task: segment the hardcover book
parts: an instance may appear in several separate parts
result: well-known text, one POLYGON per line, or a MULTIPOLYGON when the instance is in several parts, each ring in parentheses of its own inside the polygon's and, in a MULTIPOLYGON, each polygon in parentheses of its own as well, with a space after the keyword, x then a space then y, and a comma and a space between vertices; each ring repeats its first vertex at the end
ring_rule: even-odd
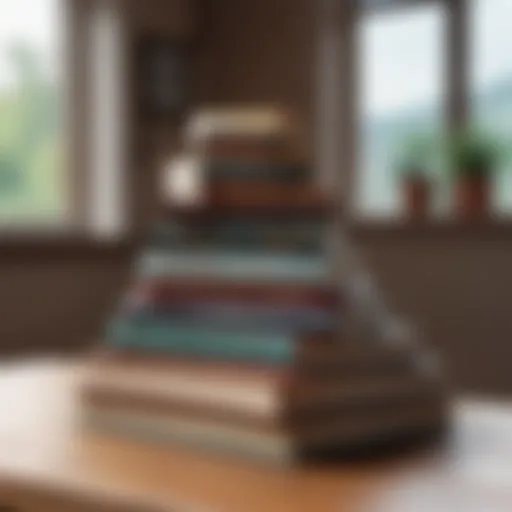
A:
POLYGON ((435 390, 440 388, 435 381, 409 374, 398 376, 390 375, 375 377, 367 375, 362 377, 331 373, 319 378, 312 375, 301 375, 288 369, 279 372, 267 373, 241 369, 226 371, 221 366, 214 370, 200 372, 191 370, 187 365, 171 364, 165 369, 156 370, 142 367, 126 367, 106 362, 93 364, 89 370, 87 382, 82 391, 87 403, 112 409, 127 408, 135 411, 181 413, 191 417, 209 419, 216 418, 236 424, 260 425, 269 429, 280 428, 293 432, 310 424, 338 417, 353 415, 363 416, 368 413, 426 401, 430 397, 436 397, 435 390))
POLYGON ((147 241, 147 248, 160 249, 192 248, 192 249, 210 251, 214 249, 221 250, 245 252, 292 252, 297 255, 306 254, 321 254, 325 252, 325 226, 320 222, 299 221, 295 223, 270 221, 264 222, 260 221, 244 222, 234 219, 225 219, 218 221, 207 219, 202 222, 188 222, 184 219, 155 224, 152 228, 147 241))
POLYGON ((305 358, 325 358, 329 353, 329 348, 339 346, 339 341, 333 333, 325 332, 300 333, 292 330, 284 331, 233 329, 217 329, 210 327, 199 326, 194 323, 161 321, 157 322, 137 321, 120 317, 113 320, 107 331, 107 346, 117 348, 150 351, 162 354, 171 354, 217 359, 258 361, 273 364, 286 364, 305 358))
POLYGON ((335 212, 334 204, 320 191, 305 194, 301 191, 292 195, 278 190, 270 194, 262 196, 258 191, 252 192, 248 191, 238 194, 234 194, 232 189, 225 192, 220 189, 220 193, 216 195, 207 190, 204 191, 205 200, 186 204, 164 205, 167 219, 185 218, 190 219, 211 219, 216 218, 261 219, 314 220, 325 220, 335 212))
POLYGON ((84 421, 92 428, 153 442, 164 443, 177 443, 192 447, 228 453, 274 463, 289 464, 299 461, 304 454, 328 449, 350 448, 386 439, 408 435, 416 431, 430 431, 438 427, 442 423, 443 411, 439 403, 429 404, 421 403, 413 407, 405 406, 385 411, 379 410, 362 418, 354 415, 322 421, 306 428, 293 436, 278 430, 266 430, 259 427, 239 426, 226 422, 211 420, 195 419, 177 414, 163 413, 141 413, 128 409, 112 410, 106 407, 88 405, 83 408, 84 421))
MULTIPOLYGON (((236 361, 191 357, 184 355, 167 355, 163 357, 158 353, 149 351, 132 349, 128 350, 108 347, 104 344, 93 352, 90 363, 92 367, 106 365, 111 365, 128 370, 144 368, 153 371, 173 372, 177 370, 190 372, 196 375, 221 373, 243 379, 264 379, 274 381, 288 378, 286 374, 291 373, 299 380, 304 378, 321 381, 327 379, 335 380, 341 376, 356 380, 368 378, 408 377, 419 374, 416 362, 417 349, 391 348, 384 345, 367 348, 364 344, 342 340, 339 345, 328 350, 323 358, 296 360, 293 365, 276 365, 255 361, 236 361)), ((426 377, 432 378, 429 372, 426 377)))
POLYGON ((259 159, 259 161, 244 160, 231 158, 227 159, 218 159, 207 163, 205 171, 207 181, 214 184, 221 183, 238 183, 242 184, 246 183, 256 184, 261 183, 272 184, 305 185, 311 182, 312 178, 312 169, 308 166, 299 164, 285 163, 277 163, 271 160, 266 161, 259 159))
POLYGON ((341 322, 336 311, 319 308, 305 307, 298 308, 269 306, 265 304, 246 304, 237 302, 207 301, 202 300, 192 301, 157 302, 149 300, 140 299, 132 301, 126 301, 121 310, 121 316, 136 321, 148 322, 165 320, 171 322, 185 321, 200 326, 210 326, 214 328, 226 328, 256 330, 264 328, 271 330, 291 330, 308 332, 315 331, 334 331, 341 322))
POLYGON ((215 250, 207 251, 181 250, 149 250, 142 254, 138 262, 136 270, 138 276, 145 279, 187 276, 192 279, 212 279, 233 280, 237 281, 241 279, 263 282, 284 282, 288 281, 310 283, 329 283, 331 273, 328 260, 322 255, 302 255, 279 253, 252 253, 215 250))
POLYGON ((330 311, 335 311, 342 305, 343 299, 339 290, 332 284, 319 284, 295 282, 271 283, 264 283, 255 281, 239 280, 223 281, 219 279, 196 279, 176 276, 172 278, 161 278, 145 280, 139 280, 128 294, 136 300, 148 300, 154 303, 194 302, 203 301, 236 302, 242 305, 265 305, 269 307, 312 308, 324 309, 330 311))

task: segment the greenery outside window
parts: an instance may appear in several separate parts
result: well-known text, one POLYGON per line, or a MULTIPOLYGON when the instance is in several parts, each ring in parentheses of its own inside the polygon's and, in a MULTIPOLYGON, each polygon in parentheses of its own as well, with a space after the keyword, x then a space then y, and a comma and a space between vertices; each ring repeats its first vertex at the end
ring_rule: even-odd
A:
POLYGON ((26 225, 61 224, 66 220, 67 202, 69 198, 63 161, 62 119, 63 41, 63 9, 60 0, 0 0, 0 105, 0 228, 26 225))

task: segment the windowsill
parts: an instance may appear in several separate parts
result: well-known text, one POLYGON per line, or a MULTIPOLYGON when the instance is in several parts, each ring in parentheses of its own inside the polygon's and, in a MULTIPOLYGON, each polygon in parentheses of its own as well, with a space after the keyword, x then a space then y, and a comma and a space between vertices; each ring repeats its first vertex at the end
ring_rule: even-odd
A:
MULTIPOLYGON (((86 232, 59 230, 32 232, 25 232, 10 231, 0 232, 0 260, 5 258, 37 261, 48 258, 62 258, 78 260, 129 258, 141 244, 137 237, 129 235, 118 239, 99 239, 86 232)), ((491 241, 512 240, 512 219, 491 220, 475 222, 449 221, 406 222, 394 219, 384 220, 353 220, 348 226, 348 233, 353 240, 416 241, 446 240, 491 241)))
POLYGON ((349 225, 349 232, 357 238, 394 238, 417 239, 451 239, 512 239, 512 218, 495 219, 492 218, 474 221, 450 220, 429 220, 422 222, 409 221, 393 219, 385 220, 357 220, 353 219, 349 225))
POLYGON ((121 257, 132 253, 137 247, 136 240, 128 236, 115 239, 100 239, 89 233, 72 230, 42 230, 37 232, 33 231, 19 231, 9 230, 0 232, 0 259, 5 257, 38 260, 45 257, 63 257, 77 259, 104 258, 121 257))

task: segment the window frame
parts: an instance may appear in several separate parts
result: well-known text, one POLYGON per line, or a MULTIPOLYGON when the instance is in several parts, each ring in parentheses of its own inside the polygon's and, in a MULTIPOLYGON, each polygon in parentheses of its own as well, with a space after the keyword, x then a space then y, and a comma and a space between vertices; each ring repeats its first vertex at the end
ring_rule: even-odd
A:
MULTIPOLYGON (((101 229, 91 221, 91 210, 96 206, 92 191, 94 189, 92 171, 94 159, 91 155, 91 112, 94 108, 91 91, 93 84, 91 77, 91 35, 93 28, 95 9, 105 5, 102 0, 60 0, 62 12, 62 45, 61 54, 63 70, 61 87, 62 107, 61 119, 64 148, 62 161, 64 186, 64 209, 62 221, 42 222, 32 221, 24 223, 15 222, 0 224, 0 241, 3 245, 30 244, 32 240, 38 244, 67 245, 69 241, 73 246, 78 241, 98 241, 98 237, 103 240, 116 243, 122 238, 130 239, 130 234, 121 229, 111 236, 102 234, 101 229)), ((113 8, 118 8, 118 0, 108 0, 113 8)), ((128 213, 125 208, 122 212, 124 221, 128 221, 128 213)), ((123 132, 123 141, 127 143, 128 131, 123 132)), ((123 192, 127 192, 129 184, 123 182, 123 192)), ((128 73, 124 69, 123 78, 127 79, 128 73)), ((126 93, 128 83, 122 92, 126 93)))
MULTIPOLYGON (((362 222, 356 208, 351 204, 355 182, 355 176, 359 171, 358 157, 360 148, 359 99, 358 95, 360 74, 358 67, 358 31, 361 20, 369 7, 364 7, 362 0, 348 0, 339 5, 338 0, 323 0, 320 9, 320 41, 327 38, 334 22, 337 26, 339 47, 338 54, 330 59, 329 66, 337 67, 339 72, 344 78, 344 85, 338 95, 340 117, 337 128, 338 139, 343 141, 337 164, 324 164, 320 171, 323 176, 329 176, 328 181, 334 183, 342 198, 342 213, 353 223, 362 222), (333 11, 337 7, 338 16, 333 17, 333 11)), ((456 130, 467 125, 470 118, 470 45, 471 41, 469 13, 470 9, 469 0, 416 0, 412 1, 397 0, 383 1, 380 9, 397 9, 404 10, 421 3, 445 5, 446 17, 445 47, 447 51, 445 77, 446 102, 444 108, 448 133, 452 133, 456 130)), ((334 128, 320 114, 318 123, 320 139, 334 128)), ((326 70, 320 68, 317 77, 321 90, 325 92, 326 70)), ((392 223, 396 224, 397 220, 393 218, 392 223)), ((320 54, 322 49, 320 42, 320 54)))
MULTIPOLYGON (((469 68, 470 62, 470 39, 469 0, 414 0, 406 3, 402 0, 395 0, 396 6, 392 0, 386 9, 406 10, 413 5, 422 4, 437 4, 445 7, 447 16, 445 39, 445 47, 447 52, 446 65, 446 88, 447 92, 445 110, 447 125, 451 129, 466 125, 469 119, 469 102, 470 80, 469 68)), ((365 10, 357 7, 360 3, 356 2, 354 8, 353 23, 357 26, 365 14, 365 10)), ((354 39, 352 52, 356 50, 356 43, 354 39)), ((355 80, 357 80, 357 74, 355 74, 355 80)))

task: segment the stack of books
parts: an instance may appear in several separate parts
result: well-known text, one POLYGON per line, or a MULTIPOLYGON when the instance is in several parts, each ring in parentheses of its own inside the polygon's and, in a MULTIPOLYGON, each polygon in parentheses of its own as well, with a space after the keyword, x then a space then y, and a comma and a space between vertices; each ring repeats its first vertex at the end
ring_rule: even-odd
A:
POLYGON ((444 399, 440 376, 423 364, 426 354, 416 347, 346 339, 343 332, 344 292, 334 274, 325 238, 334 214, 329 199, 315 187, 313 172, 300 161, 292 141, 294 127, 276 112, 231 112, 199 114, 191 121, 187 134, 196 153, 200 154, 205 180, 203 201, 193 206, 170 204, 152 229, 136 267, 134 282, 108 326, 105 344, 89 361, 81 393, 84 423, 93 430, 288 463, 321 454, 341 453, 437 431, 444 421, 444 399))

